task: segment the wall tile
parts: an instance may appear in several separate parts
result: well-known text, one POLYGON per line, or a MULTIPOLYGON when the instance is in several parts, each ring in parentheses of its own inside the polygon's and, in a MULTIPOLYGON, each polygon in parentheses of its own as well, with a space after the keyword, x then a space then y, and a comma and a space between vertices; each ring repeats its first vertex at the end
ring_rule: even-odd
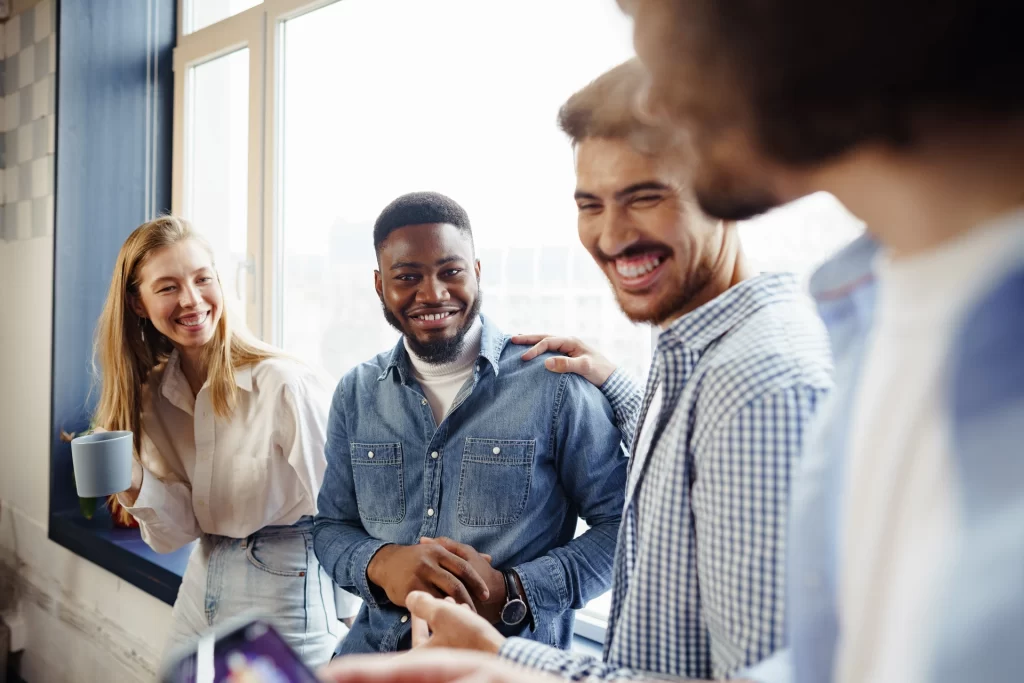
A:
POLYGON ((38 81, 50 73, 50 66, 49 62, 50 56, 50 42, 48 38, 44 38, 41 42, 36 43, 34 47, 35 54, 34 59, 34 80, 38 81))
MULTIPOLYGON (((46 120, 46 126, 47 140, 46 153, 51 155, 55 154, 55 115, 49 115, 46 120)), ((51 101, 51 110, 52 108, 52 99, 51 101)))
POLYGON ((32 96, 31 83, 29 86, 21 89, 19 123, 19 125, 23 126, 31 122, 32 118, 33 100, 32 96))
POLYGON ((34 45, 30 45, 22 50, 18 53, 18 87, 23 88, 31 85, 35 77, 34 61, 35 53, 34 45))
MULTIPOLYGON (((4 115, 5 121, 5 128, 8 132, 13 131, 17 128, 20 122, 20 92, 14 91, 4 98, 4 105, 5 111, 4 115)), ((15 148, 10 146, 11 154, 15 154, 15 148)))
POLYGON ((5 213, 2 206, 0 206, 0 241, 13 241, 16 236, 13 232, 9 235, 7 231, 9 223, 5 219, 5 213))
POLYGON ((53 18, 52 16, 53 12, 52 0, 43 0, 35 6, 34 39, 35 42, 43 41, 46 37, 52 33, 51 25, 53 18))
POLYGON ((32 202, 32 223, 33 227, 32 234, 33 237, 45 237, 53 234, 53 195, 48 196, 34 199, 32 202))
POLYGON ((23 240, 32 238, 32 202, 29 200, 22 200, 15 203, 16 211, 17 231, 18 239, 23 240))
POLYGON ((4 61, 4 73, 3 75, 4 81, 3 85, 5 94, 15 93, 18 89, 18 80, 19 76, 18 63, 18 54, 5 58, 4 61))
POLYGON ((6 40, 6 23, 0 23, 0 61, 6 56, 5 50, 6 40))
MULTIPOLYGON (((5 182, 4 178, 5 170, 2 168, 0 168, 0 208, 6 202, 5 195, 5 182)), ((2 211, 0 211, 0 218, 2 218, 2 211)))
POLYGON ((0 133, 0 169, 6 168, 6 137, 7 137, 5 133, 0 133))
POLYGON ((12 241, 18 239, 17 228, 17 211, 16 204, 12 202, 8 202, 2 207, 3 213, 3 220, 4 228, 8 241, 12 241))
POLYGON ((41 80, 32 85, 32 120, 39 119, 51 114, 49 97, 51 76, 47 75, 41 80))
POLYGON ((31 192, 29 196, 35 199, 51 194, 53 189, 52 168, 52 161, 53 157, 45 156, 41 158, 35 159, 29 164, 31 169, 31 192))
MULTIPOLYGON (((5 170, 4 177, 5 192, 4 190, 5 204, 8 207, 12 207, 19 198, 19 182, 20 176, 16 166, 5 170)), ((11 224, 15 226, 15 222, 12 217, 11 224)))
POLYGON ((21 42, 20 49, 24 50, 32 46, 35 41, 35 24, 36 6, 23 11, 20 16, 21 42))
POLYGON ((6 84, 6 73, 7 61, 0 58, 0 97, 7 93, 6 84))
POLYGON ((49 54, 48 62, 49 66, 49 73, 54 74, 56 73, 56 35, 53 32, 47 39, 49 54))
MULTIPOLYGON (((19 194, 18 201, 28 200, 37 195, 33 191, 34 175, 32 171, 32 161, 17 165, 16 170, 19 176, 18 187, 19 185, 19 194)), ((9 171, 15 170, 13 169, 6 169, 9 171)))
POLYGON ((5 46, 4 57, 9 58, 17 54, 21 48, 21 40, 20 42, 21 31, 20 27, 21 21, 21 15, 14 15, 7 23, 5 27, 5 46))
POLYGON ((10 157, 12 165, 16 162, 13 161, 16 156, 17 144, 17 130, 3 133, 5 154, 5 160, 4 167, 6 167, 6 157, 10 157))
MULTIPOLYGON (((18 128, 17 143, 17 150, 14 162, 20 164, 29 161, 33 158, 33 148, 32 129, 30 124, 28 125, 23 125, 18 128)), ((7 167, 11 167, 10 162, 7 167)))
POLYGON ((53 153, 49 151, 49 129, 52 117, 48 116, 43 118, 38 119, 32 123, 33 151, 33 158, 37 159, 53 153))

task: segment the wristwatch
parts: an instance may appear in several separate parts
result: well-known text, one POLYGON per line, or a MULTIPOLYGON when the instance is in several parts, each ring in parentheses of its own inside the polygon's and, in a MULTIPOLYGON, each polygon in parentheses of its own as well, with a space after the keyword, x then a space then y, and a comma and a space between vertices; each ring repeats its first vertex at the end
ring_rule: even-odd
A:
POLYGON ((525 601, 519 590, 513 570, 505 570, 503 574, 506 589, 507 599, 506 603, 502 609, 500 617, 503 623, 509 626, 516 626, 522 623, 528 615, 528 609, 525 601))

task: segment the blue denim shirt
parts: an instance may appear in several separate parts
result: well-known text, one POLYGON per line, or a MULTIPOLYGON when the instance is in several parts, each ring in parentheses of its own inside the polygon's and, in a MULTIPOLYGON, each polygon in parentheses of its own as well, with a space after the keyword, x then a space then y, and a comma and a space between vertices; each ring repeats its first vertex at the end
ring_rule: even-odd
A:
POLYGON ((526 348, 515 346, 485 317, 479 358, 471 381, 459 392, 448 414, 439 426, 414 376, 401 339, 394 349, 356 367, 343 377, 335 393, 328 426, 326 474, 319 497, 313 542, 317 558, 338 584, 366 601, 348 635, 339 646, 339 654, 394 651, 409 628, 406 610, 389 603, 378 588, 371 589, 365 572, 372 557, 385 543, 416 544, 421 536, 454 538, 492 556, 495 568, 514 568, 522 581, 534 619, 521 635, 565 649, 571 642, 575 610, 609 588, 616 540, 624 499, 626 458, 610 407, 599 390, 576 375, 551 373, 539 359, 526 363, 519 358, 526 348), (587 521, 591 529, 574 540, 578 517, 587 521))
MULTIPOLYGON (((928 638, 928 680, 940 683, 963 681, 1007 682, 1024 680, 1024 350, 1024 242, 1008 257, 1016 264, 969 312, 953 343, 948 363, 947 390, 963 537, 957 550, 938 612, 945 615, 928 638)), ((831 681, 839 639, 838 596, 840 517, 851 412, 872 324, 876 285, 870 266, 879 247, 865 236, 848 247, 817 273, 811 283, 822 317, 830 331, 836 367, 836 388, 812 434, 794 487, 788 577, 789 647, 744 674, 757 681, 816 683, 831 681)), ((1024 213, 1014 219, 1024 222, 1024 213)))

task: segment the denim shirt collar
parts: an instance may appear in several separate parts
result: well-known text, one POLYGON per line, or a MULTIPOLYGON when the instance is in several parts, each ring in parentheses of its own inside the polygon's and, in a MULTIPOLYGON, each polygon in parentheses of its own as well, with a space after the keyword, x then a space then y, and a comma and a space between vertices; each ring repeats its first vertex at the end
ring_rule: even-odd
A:
POLYGON ((755 311, 770 303, 795 298, 800 295, 799 283, 794 275, 787 273, 766 273, 747 279, 730 288, 717 297, 671 323, 659 336, 659 343, 688 348, 697 351, 702 351, 732 328, 749 317, 755 311))
MULTIPOLYGON (((479 357, 487 360, 491 364, 496 377, 499 372, 499 359, 502 351, 510 338, 505 334, 485 316, 480 315, 483 326, 481 341, 481 348, 479 357)), ((411 364, 405 347, 404 337, 399 339, 391 354, 388 364, 377 379, 382 382, 389 374, 393 370, 397 372, 400 381, 405 384, 411 375, 411 364)))

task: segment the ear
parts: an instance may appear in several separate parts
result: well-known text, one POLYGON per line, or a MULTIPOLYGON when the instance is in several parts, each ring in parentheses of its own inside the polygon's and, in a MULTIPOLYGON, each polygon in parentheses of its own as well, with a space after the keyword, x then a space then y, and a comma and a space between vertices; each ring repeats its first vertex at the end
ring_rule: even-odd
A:
POLYGON ((138 296, 131 294, 127 295, 129 305, 134 313, 139 317, 144 319, 148 317, 146 310, 138 296))
POLYGON ((375 289, 377 293, 379 298, 383 301, 382 277, 379 270, 374 270, 374 281, 375 289))
POLYGON ((481 263, 479 259, 476 259, 475 262, 474 269, 477 280, 481 279, 480 278, 481 272, 481 263))

